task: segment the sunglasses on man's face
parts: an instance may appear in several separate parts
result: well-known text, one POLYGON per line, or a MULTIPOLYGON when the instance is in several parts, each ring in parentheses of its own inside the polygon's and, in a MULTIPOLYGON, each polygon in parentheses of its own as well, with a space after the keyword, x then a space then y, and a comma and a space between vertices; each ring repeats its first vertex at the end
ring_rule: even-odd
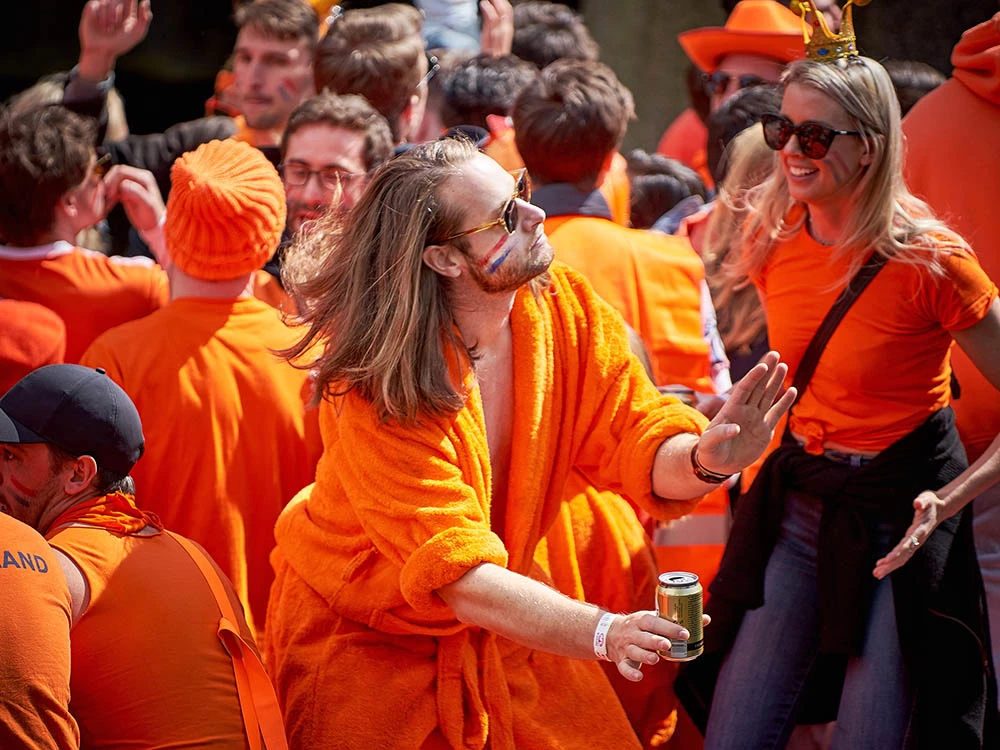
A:
POLYGON ((508 234, 513 234, 518 224, 518 213, 517 200, 530 201, 531 195, 526 169, 520 169, 515 174, 516 181, 514 194, 505 205, 499 218, 471 229, 460 232, 445 238, 441 242, 447 242, 486 230, 502 224, 508 234))
POLYGON ((761 120, 766 144, 775 151, 781 151, 795 134, 802 152, 809 159, 821 159, 825 157, 836 136, 841 135, 859 136, 863 134, 859 131, 838 130, 816 122, 806 122, 796 125, 785 116, 777 114, 763 114, 761 120))
POLYGON ((751 74, 747 74, 736 76, 723 71, 717 71, 707 76, 705 85, 709 94, 714 95, 721 95, 729 88, 731 81, 735 79, 738 85, 738 89, 743 89, 766 84, 767 82, 758 76, 751 74))

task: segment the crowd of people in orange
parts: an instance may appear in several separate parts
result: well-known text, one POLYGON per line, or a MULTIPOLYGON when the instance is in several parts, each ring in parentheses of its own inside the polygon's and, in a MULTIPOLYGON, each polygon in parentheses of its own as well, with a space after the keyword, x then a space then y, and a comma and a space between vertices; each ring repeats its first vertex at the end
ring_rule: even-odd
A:
POLYGON ((547 0, 390 4, 345 9, 327 0, 256 0, 234 3, 235 49, 206 104, 206 116, 149 135, 130 135, 114 82, 115 64, 156 27, 150 0, 88 0, 80 16, 78 65, 10 98, 0 110, 0 579, 9 604, 0 618, 0 747, 465 748, 988 748, 1000 741, 995 663, 1000 659, 1000 237, 993 206, 1000 189, 1000 13, 971 27, 955 45, 950 78, 920 62, 871 60, 853 27, 867 0, 738 0, 724 25, 682 32, 690 100, 653 151, 621 151, 636 105, 575 11, 547 0), (667 571, 695 573, 705 591, 704 653, 687 662, 666 657, 698 629, 656 611, 656 584, 667 571))

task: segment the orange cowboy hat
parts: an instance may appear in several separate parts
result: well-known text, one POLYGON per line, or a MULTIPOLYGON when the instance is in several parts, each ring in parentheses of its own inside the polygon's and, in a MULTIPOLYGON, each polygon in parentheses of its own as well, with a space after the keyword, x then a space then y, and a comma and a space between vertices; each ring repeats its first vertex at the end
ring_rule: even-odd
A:
POLYGON ((705 27, 689 30, 678 35, 678 40, 691 61, 706 73, 714 72, 725 55, 736 53, 755 54, 785 62, 805 57, 802 19, 788 8, 773 0, 741 0, 734 8, 724 27, 705 27))

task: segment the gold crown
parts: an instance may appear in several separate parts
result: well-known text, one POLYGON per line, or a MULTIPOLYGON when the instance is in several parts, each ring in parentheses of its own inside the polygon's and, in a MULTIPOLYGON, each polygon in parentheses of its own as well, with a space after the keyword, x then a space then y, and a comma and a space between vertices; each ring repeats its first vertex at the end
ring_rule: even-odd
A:
POLYGON ((803 29, 806 57, 812 60, 827 62, 858 55, 857 44, 853 24, 852 6, 866 6, 871 0, 849 0, 844 4, 840 32, 836 34, 832 33, 822 13, 818 12, 810 0, 792 0, 790 7, 801 15, 803 20, 803 29), (806 32, 806 15, 812 13, 812 33, 810 37, 806 32))

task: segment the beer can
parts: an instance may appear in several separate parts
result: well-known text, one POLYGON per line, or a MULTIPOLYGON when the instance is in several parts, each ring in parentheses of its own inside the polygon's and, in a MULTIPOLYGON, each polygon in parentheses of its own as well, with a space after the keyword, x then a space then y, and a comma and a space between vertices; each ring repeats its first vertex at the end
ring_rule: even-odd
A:
POLYGON ((686 641, 671 639, 671 648, 669 652, 658 652, 662 658, 673 661, 691 661, 703 652, 703 629, 702 624, 703 602, 703 589, 696 574, 682 571, 661 573, 656 594, 656 609, 658 616, 669 620, 681 626, 688 631, 690 638, 686 641))

